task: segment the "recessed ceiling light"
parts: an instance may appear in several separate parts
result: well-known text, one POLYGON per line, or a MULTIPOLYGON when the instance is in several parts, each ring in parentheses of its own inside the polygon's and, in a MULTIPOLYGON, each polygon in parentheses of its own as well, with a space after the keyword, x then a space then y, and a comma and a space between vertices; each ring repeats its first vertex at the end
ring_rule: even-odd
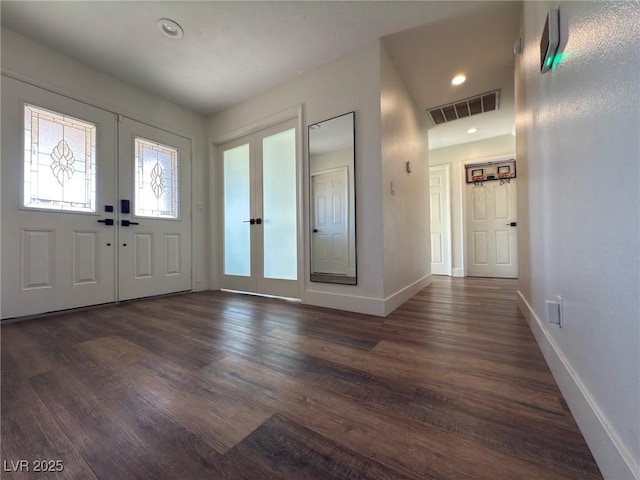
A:
POLYGON ((181 26, 176 22, 170 19, 164 18, 157 21, 157 28, 166 36, 173 39, 178 39, 183 37, 184 32, 181 26))
POLYGON ((466 80, 466 76, 463 74, 458 74, 452 79, 451 84, 456 86, 459 85, 463 84, 466 80))
POLYGON ((479 131, 480 130, 476 127, 473 127, 468 130, 467 131, 468 134, 473 134, 479 131))

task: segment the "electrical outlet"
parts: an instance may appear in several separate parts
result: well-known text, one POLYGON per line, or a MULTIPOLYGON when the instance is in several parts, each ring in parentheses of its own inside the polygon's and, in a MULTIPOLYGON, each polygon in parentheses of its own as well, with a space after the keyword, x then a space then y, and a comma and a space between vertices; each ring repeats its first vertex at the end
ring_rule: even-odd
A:
POLYGON ((561 328, 560 304, 555 301, 545 301, 547 309, 547 319, 548 323, 557 325, 561 328))

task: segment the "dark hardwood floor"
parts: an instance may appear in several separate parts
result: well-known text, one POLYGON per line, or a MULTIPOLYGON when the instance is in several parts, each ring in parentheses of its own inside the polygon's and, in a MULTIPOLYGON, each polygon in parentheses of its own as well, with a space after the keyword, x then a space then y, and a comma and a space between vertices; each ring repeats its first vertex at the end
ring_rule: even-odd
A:
POLYGON ((601 475, 548 369, 528 327, 516 307, 515 280, 439 278, 386 319, 294 304, 285 301, 218 292, 208 292, 137 301, 1 326, 2 381, 1 394, 3 478, 74 479, 491 479, 599 479, 601 475), (62 460, 64 472, 46 474, 32 471, 36 460, 62 460), (20 460, 29 461, 30 472, 11 472, 20 460))

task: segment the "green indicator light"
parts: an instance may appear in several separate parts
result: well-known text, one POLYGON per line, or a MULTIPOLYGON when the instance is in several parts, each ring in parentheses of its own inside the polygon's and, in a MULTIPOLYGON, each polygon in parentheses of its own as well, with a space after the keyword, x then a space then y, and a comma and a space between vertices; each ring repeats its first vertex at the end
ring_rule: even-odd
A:
POLYGON ((558 65, 560 64, 564 57, 564 55, 563 53, 559 53, 555 55, 553 59, 553 65, 554 69, 558 65))
POLYGON ((550 57, 547 59, 546 66, 551 66, 553 62, 553 57, 550 57))

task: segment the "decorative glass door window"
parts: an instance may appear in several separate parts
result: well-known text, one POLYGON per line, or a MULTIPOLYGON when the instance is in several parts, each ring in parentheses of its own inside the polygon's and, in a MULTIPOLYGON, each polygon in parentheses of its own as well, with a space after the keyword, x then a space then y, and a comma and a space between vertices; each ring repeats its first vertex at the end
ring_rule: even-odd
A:
POLYGON ((177 149, 140 138, 135 138, 134 146, 135 152, 135 216, 177 219, 179 215, 178 153, 177 149))
POLYGON ((23 205, 28 208, 42 208, 67 211, 96 212, 96 125, 85 121, 31 105, 24 104, 24 154, 23 205))

